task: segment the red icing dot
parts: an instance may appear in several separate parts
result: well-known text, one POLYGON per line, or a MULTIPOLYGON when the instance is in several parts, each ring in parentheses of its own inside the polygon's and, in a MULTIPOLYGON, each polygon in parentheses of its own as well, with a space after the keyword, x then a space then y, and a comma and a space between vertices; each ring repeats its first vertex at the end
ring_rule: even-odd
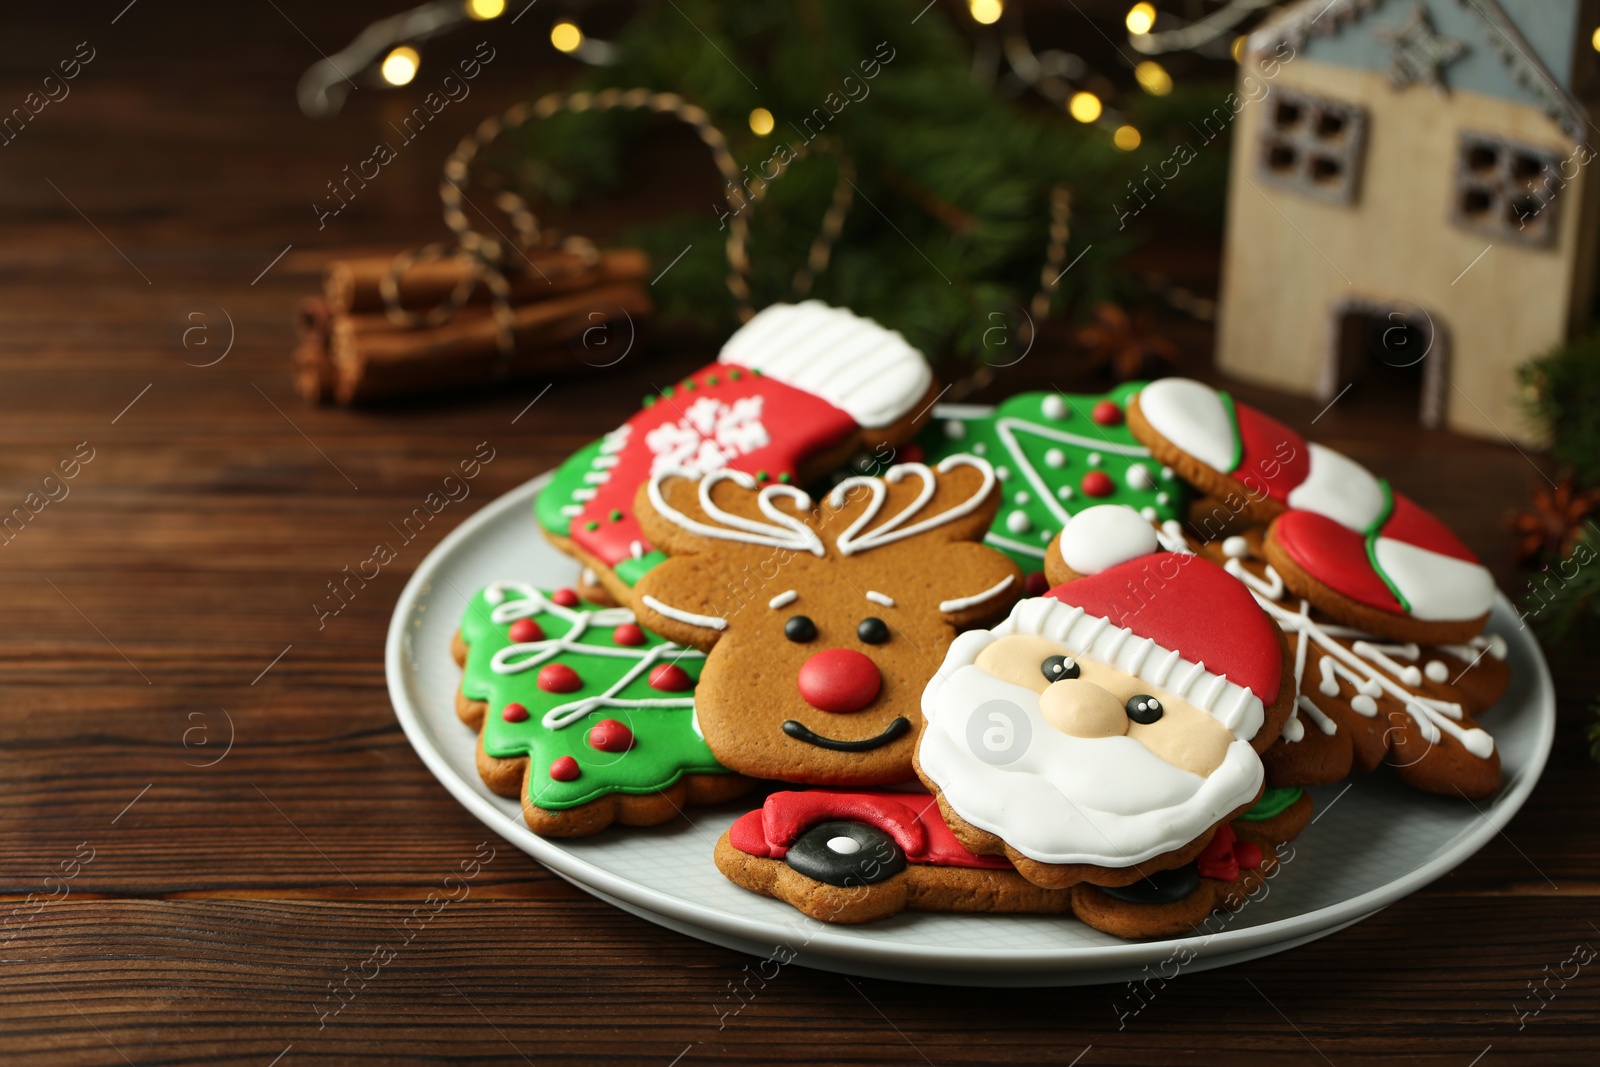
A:
POLYGON ((563 588, 555 591, 550 595, 550 600, 557 605, 570 608, 578 606, 579 602, 579 596, 573 589, 563 588))
POLYGON ((583 686, 582 678, 570 667, 556 662, 544 666, 540 669, 537 678, 538 687, 544 691, 554 693, 567 693, 575 691, 583 686))
POLYGON ((1114 492, 1115 486, 1109 475, 1102 471, 1095 470, 1086 473, 1080 484, 1082 492, 1088 496, 1098 498, 1108 497, 1114 492))
POLYGON ((675 664, 663 664, 654 668, 649 675, 649 683, 651 687, 661 691, 676 692, 688 690, 693 684, 687 673, 675 664))
POLYGON ((801 695, 813 708, 834 713, 848 713, 862 710, 875 699, 881 689, 882 675, 875 663, 864 654, 852 649, 829 649, 811 656, 799 671, 797 682, 801 695))
POLYGON ((626 725, 614 719, 607 718, 598 723, 589 731, 588 742, 594 748, 600 751, 612 753, 626 752, 633 747, 635 740, 633 733, 626 725))
POLYGON ((1026 575, 1024 583, 1024 592, 1026 596, 1031 597, 1041 596, 1049 589, 1050 583, 1042 571, 1035 571, 1026 575))
POLYGON ((1243 870, 1257 870, 1261 865, 1263 857, 1260 847, 1254 843, 1240 840, 1235 842, 1234 849, 1234 855, 1239 867, 1243 870))
POLYGON ((896 456, 896 462, 921 462, 926 458, 923 448, 914 442, 900 447, 896 456))
POLYGON ((1091 418, 1096 424, 1104 426, 1112 426, 1119 425, 1123 420, 1123 413, 1121 409, 1115 402, 1108 400, 1103 400, 1096 403, 1091 410, 1091 418))
POLYGON ((552 762, 549 771, 550 776, 554 781, 567 782, 575 780, 580 776, 581 772, 578 762, 572 756, 563 756, 552 762))
POLYGON ((529 710, 521 703, 512 702, 507 704, 502 711, 502 717, 504 721, 514 723, 526 721, 529 717, 529 710))
POLYGON ((509 637, 511 641, 518 643, 532 642, 542 640, 545 636, 544 632, 538 623, 532 619, 524 618, 513 622, 509 629, 509 637))
POLYGON ((636 646, 643 645, 646 641, 646 636, 640 627, 633 623, 625 623, 616 627, 613 632, 613 639, 616 644, 622 646, 636 646))

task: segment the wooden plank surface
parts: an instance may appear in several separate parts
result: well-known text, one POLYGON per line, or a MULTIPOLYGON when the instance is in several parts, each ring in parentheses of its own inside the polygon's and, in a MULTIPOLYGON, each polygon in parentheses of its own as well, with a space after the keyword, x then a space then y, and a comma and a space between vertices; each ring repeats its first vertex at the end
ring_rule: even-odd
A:
MULTIPOLYGON (((293 109, 298 72, 393 4, 137 5, 112 24, 122 0, 85 12, 11 12, 0 57, 0 101, 19 100, 85 37, 99 50, 64 100, 45 108, 0 157, 0 510, 18 504, 62 461, 93 450, 68 488, 0 550, 0 910, 0 1062, 36 1064, 637 1063, 1214 1063, 1240 1049, 1257 1062, 1567 1064, 1600 1045, 1600 972, 1586 967, 1531 1017, 1528 985, 1556 973, 1578 943, 1600 946, 1600 790, 1581 735, 1598 675, 1594 660, 1557 664, 1562 720, 1550 771, 1508 832, 1434 886, 1335 936, 1266 960, 1175 980, 1131 1016, 1125 989, 957 991, 788 969, 736 1000, 747 958, 660 929, 590 898, 503 846, 461 899, 423 923, 417 912, 485 834, 427 773, 398 728, 384 690, 381 646, 395 596, 427 551, 473 511, 624 417, 643 392, 701 362, 711 349, 690 344, 643 349, 608 373, 545 385, 368 413, 305 408, 289 388, 290 309, 330 250, 422 243, 441 234, 433 190, 442 155, 480 116, 563 76, 543 42, 551 13, 480 29, 499 51, 467 103, 447 111, 339 218, 319 232, 311 205, 344 164, 363 157, 406 98, 363 87, 340 118, 312 123, 293 109), (312 604, 482 441, 496 450, 465 502, 451 505, 337 616, 320 625, 312 604), (331 991, 353 973, 368 975, 358 993, 331 991)), ((1317 419, 1317 432, 1438 510, 1514 589, 1505 519, 1543 475, 1513 449, 1413 430, 1378 404, 1350 402, 1317 419)), ((1075 382, 1063 347, 1047 342, 991 392, 1075 382)), ((688 155, 657 196, 699 202, 700 159, 688 155)), ((1244 392, 1304 428, 1319 406, 1244 392)), ((1164 325, 1202 362, 1210 333, 1176 320, 1164 325)), ((455 34, 429 46, 429 60, 468 53, 477 37, 455 34)))

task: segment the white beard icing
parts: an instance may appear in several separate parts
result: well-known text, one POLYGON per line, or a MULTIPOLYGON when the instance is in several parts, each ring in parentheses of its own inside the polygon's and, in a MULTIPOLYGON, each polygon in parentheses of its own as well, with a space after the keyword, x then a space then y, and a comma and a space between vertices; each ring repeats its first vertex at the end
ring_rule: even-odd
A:
POLYGON ((1205 779, 1167 763, 1130 737, 1079 738, 1054 729, 1041 716, 1037 693, 999 680, 972 664, 973 657, 995 637, 981 630, 962 635, 922 696, 927 725, 919 742, 918 764, 955 812, 972 825, 997 835, 1018 852, 1036 861, 1053 864, 1084 863, 1116 868, 1130 866, 1184 846, 1233 811, 1253 801, 1265 778, 1260 760, 1248 742, 1232 741, 1221 764, 1205 779), (1029 738, 1015 761, 999 767, 979 757, 968 738, 981 737, 989 721, 971 722, 981 705, 996 700, 1010 701, 1026 719, 1029 738))

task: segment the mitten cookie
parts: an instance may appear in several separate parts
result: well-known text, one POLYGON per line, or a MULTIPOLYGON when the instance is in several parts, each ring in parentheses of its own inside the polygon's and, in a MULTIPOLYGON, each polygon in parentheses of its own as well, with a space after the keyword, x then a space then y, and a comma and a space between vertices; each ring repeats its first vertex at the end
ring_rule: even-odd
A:
POLYGON ((555 838, 592 835, 615 821, 630 825, 654 825, 674 818, 685 804, 721 801, 742 794, 752 783, 720 766, 694 727, 694 688, 704 662, 704 654, 672 644, 640 628, 629 610, 584 604, 570 588, 548 594, 521 583, 500 581, 473 596, 452 649, 464 672, 456 705, 461 720, 480 731, 477 760, 482 780, 498 795, 520 797, 526 821, 534 832, 555 838))
POLYGON ((1205 549, 1223 561, 1228 572, 1246 584, 1288 637, 1293 651, 1293 680, 1298 704, 1279 741, 1263 756, 1269 783, 1288 785, 1329 784, 1346 776, 1355 766, 1369 772, 1382 762, 1392 765, 1406 784, 1434 793, 1475 798, 1491 795, 1500 786, 1499 758, 1492 737, 1473 721, 1473 713, 1490 708, 1510 683, 1506 641, 1497 635, 1480 635, 1456 646, 1396 643, 1335 622, 1288 588, 1274 567, 1261 557, 1260 535, 1232 537, 1205 549))
POLYGON ((975 855, 963 847, 941 820, 935 798, 925 793, 819 790, 770 794, 761 808, 740 817, 718 842, 714 855, 718 869, 736 885, 785 902, 816 920, 848 924, 876 921, 907 909, 937 912, 984 912, 1068 914, 1071 903, 1070 890, 1041 888, 1023 878, 1001 857, 975 855))
POLYGON ((1154 455, 1196 486, 1258 522, 1271 522, 1264 551, 1289 588, 1340 621, 1393 640, 1443 644, 1466 642, 1481 630, 1492 607, 1495 588, 1491 575, 1438 519, 1342 454, 1306 440, 1279 422, 1213 388, 1185 379, 1166 379, 1148 385, 1133 398, 1129 408, 1129 427, 1154 455))
POLYGON ((1276 738, 1292 707, 1293 692, 1280 685, 1288 651, 1280 632, 1246 590, 1219 567, 1192 554, 1156 551, 1155 529, 1128 507, 1090 508, 1069 521, 1060 538, 1073 544, 1080 523, 1092 528, 1094 552, 1070 553, 1078 578, 1017 605, 1003 624, 959 636, 922 697, 926 725, 917 750, 918 775, 940 798, 947 822, 965 846, 981 854, 1004 854, 1028 880, 1054 888, 1086 881, 1117 887, 1189 862, 1206 847, 1217 827, 1254 805, 1265 781, 1259 754, 1276 738))
POLYGON ((920 693, 959 628, 999 618, 1018 596, 1021 572, 1005 555, 978 543, 999 504, 996 475, 983 459, 958 454, 932 468, 916 462, 893 467, 881 478, 848 478, 817 504, 798 489, 732 470, 660 473, 641 489, 637 510, 646 535, 671 557, 644 576, 631 592, 642 625, 676 641, 709 651, 697 698, 698 724, 720 762, 741 773, 790 782, 841 785, 889 784, 909 777, 920 693))
POLYGON ((1040 392, 1019 394, 990 409, 948 405, 935 408, 933 418, 917 439, 931 463, 962 451, 985 457, 994 464, 1005 497, 984 542, 1007 553, 1037 585, 1047 544, 1072 514, 1094 504, 1126 503, 1154 521, 1182 518, 1188 491, 1171 469, 1155 461, 1128 429, 1125 410, 1129 398, 1144 385, 1134 381, 1099 396, 1040 392))
POLYGON ((645 399, 645 407, 627 422, 566 460, 540 494, 534 510, 541 528, 553 543, 591 568, 613 596, 626 603, 629 588, 661 558, 633 515, 636 490, 654 474, 675 469, 703 472, 728 468, 753 474, 760 482, 806 483, 839 467, 859 450, 896 446, 910 440, 928 412, 934 380, 924 357, 899 334, 844 310, 809 300, 801 304, 768 306, 732 335, 716 362, 645 399))

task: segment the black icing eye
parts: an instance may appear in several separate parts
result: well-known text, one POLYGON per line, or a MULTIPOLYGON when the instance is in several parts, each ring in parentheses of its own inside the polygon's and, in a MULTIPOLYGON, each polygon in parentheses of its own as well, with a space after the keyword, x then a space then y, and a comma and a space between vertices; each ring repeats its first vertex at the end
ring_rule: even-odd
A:
POLYGON ((1080 674, 1080 669, 1076 661, 1069 657, 1057 655, 1047 658, 1041 665, 1042 674, 1048 682, 1078 678, 1080 674))
POLYGON ((884 881, 905 869, 907 860, 904 852, 890 835, 876 827, 853 821, 832 821, 819 824, 806 831, 788 849, 784 859, 792 869, 809 878, 836 887, 853 887, 871 885, 884 881))
POLYGON ((1163 708, 1158 699, 1150 695, 1140 694, 1131 698, 1126 702, 1125 709, 1128 718, 1136 723, 1149 725, 1157 721, 1163 716, 1163 708))
POLYGON ((868 617, 859 624, 857 632, 859 638, 862 642, 875 645, 885 643, 890 637, 890 630, 884 621, 876 617, 868 617))
POLYGON ((794 615, 787 620, 784 627, 784 632, 787 639, 797 643, 809 643, 817 637, 817 630, 815 624, 809 617, 802 615, 794 615))

